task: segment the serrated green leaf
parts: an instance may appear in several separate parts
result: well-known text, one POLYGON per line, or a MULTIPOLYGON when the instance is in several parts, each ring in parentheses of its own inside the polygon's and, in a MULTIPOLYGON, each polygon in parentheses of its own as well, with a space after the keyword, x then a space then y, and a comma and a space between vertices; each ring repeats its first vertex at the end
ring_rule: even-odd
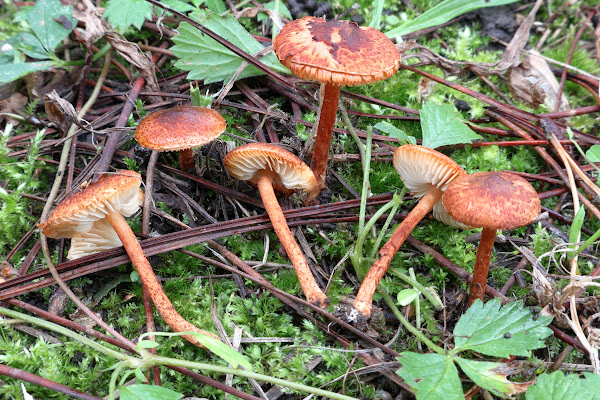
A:
POLYGON ((412 144, 416 144, 416 139, 412 136, 407 135, 404 131, 385 121, 381 121, 373 126, 379 131, 387 134, 388 136, 396 138, 403 142, 412 144))
POLYGON ((174 400, 181 399, 183 395, 172 390, 160 386, 136 384, 137 385, 120 386, 120 396, 121 400, 174 400))
POLYGON ((44 61, 42 62, 10 64, 1 65, 3 66, 0 69, 0 84, 6 83, 24 76, 32 72, 45 70, 53 66, 53 62, 49 61, 44 61))
POLYGON ((600 375, 589 372, 584 372, 583 375, 586 379, 580 380, 581 387, 583 392, 587 391, 589 394, 588 400, 600 400, 600 375))
POLYGON ((407 22, 387 32, 386 35, 391 38, 395 38, 413 32, 430 27, 443 24, 462 14, 481 8, 487 7, 504 5, 513 3, 519 0, 446 0, 425 12, 418 17, 407 22))
POLYGON ((538 377, 536 384, 529 387, 526 393, 526 400, 562 400, 566 399, 573 400, 589 400, 589 397, 583 397, 580 388, 580 380, 577 375, 564 375, 562 371, 557 371, 550 374, 543 374, 538 377))
POLYGON ((403 352, 397 360, 403 365, 397 372, 404 380, 415 392, 417 400, 436 400, 440 399, 449 400, 464 400, 464 396, 460 379, 457 370, 451 357, 434 353, 422 354, 407 352, 403 352))
POLYGON ((423 141, 422 145, 431 149, 443 146, 461 143, 470 143, 474 140, 481 139, 481 136, 475 133, 465 124, 461 120, 460 114, 450 104, 443 104, 439 105, 432 102, 426 102, 420 112, 423 137, 423 141))
MULTIPOLYGON (((179 68, 189 71, 188 79, 192 80, 197 79, 208 83, 224 81, 229 81, 241 64, 242 59, 186 22, 178 27, 179 34, 172 39, 177 44, 170 49, 180 59, 176 64, 179 68)), ((207 28, 250 54, 255 54, 265 48, 257 41, 230 15, 223 17, 207 11, 192 14, 192 18, 207 28)), ((281 65, 273 53, 271 53, 259 59, 266 65, 281 73, 290 73, 287 69, 281 65)), ((237 79, 260 75, 261 71, 250 65, 243 70, 237 79)))
POLYGON ((209 10, 214 12, 218 14, 223 14, 226 10, 227 12, 227 8, 224 1, 222 0, 206 0, 204 3, 205 5, 209 10))
POLYGON ((530 311, 524 308, 521 302, 517 301, 501 306, 499 299, 494 299, 484 304, 481 300, 476 300, 463 316, 459 320, 454 330, 455 340, 455 347, 451 353, 455 354, 462 351, 469 350, 496 357, 508 357, 512 355, 528 357, 533 349, 544 347, 544 339, 550 335, 551 331, 547 326, 551 321, 552 317, 539 316, 535 321, 530 311))
POLYGON ((35 2, 34 6, 26 12, 25 17, 30 27, 48 53, 52 53, 61 41, 68 36, 76 24, 76 20, 73 17, 73 10, 72 6, 64 6, 59 0, 42 0, 35 2))
POLYGON ((474 383, 498 396, 506 398, 509 395, 523 393, 529 384, 527 383, 518 383, 512 382, 507 379, 507 374, 503 371, 508 367, 505 363, 488 362, 464 359, 456 356, 455 360, 461 368, 474 383))
POLYGON ((152 14, 152 5, 144 0, 109 0, 108 4, 103 14, 104 18, 108 19, 111 25, 119 30, 124 31, 132 25, 138 29, 140 29, 143 23, 146 18, 151 18, 152 14))
POLYGON ((600 145, 592 145, 586 152, 586 157, 592 162, 600 162, 600 145))
POLYGON ((9 39, 9 43, 17 50, 23 53, 32 58, 44 60, 52 57, 53 55, 46 50, 43 45, 38 38, 34 35, 26 32, 17 34, 9 39))

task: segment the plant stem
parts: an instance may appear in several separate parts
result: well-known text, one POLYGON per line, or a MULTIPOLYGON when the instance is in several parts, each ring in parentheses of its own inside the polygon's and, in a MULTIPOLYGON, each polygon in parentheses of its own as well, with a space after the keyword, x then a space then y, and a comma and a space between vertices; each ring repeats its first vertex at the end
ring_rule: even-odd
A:
POLYGON ((433 305, 436 310, 441 310, 443 307, 443 305, 438 298, 431 293, 428 288, 421 284, 415 279, 403 273, 396 268, 393 268, 388 271, 392 274, 400 278, 423 294, 423 296, 429 300, 429 302, 433 305))
POLYGON ((359 236, 364 230, 365 219, 366 211, 366 207, 367 197, 369 196, 370 188, 369 180, 370 164, 372 141, 372 128, 370 125, 367 130, 365 149, 365 155, 364 160, 365 160, 363 172, 363 184, 361 194, 361 200, 359 212, 358 230, 359 236))

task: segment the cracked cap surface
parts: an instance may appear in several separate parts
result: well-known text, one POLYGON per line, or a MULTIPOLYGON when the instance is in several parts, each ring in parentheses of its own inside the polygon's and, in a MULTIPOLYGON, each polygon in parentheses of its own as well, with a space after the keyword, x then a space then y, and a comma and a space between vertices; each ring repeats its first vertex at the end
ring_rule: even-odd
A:
POLYGON ((481 172, 459 177, 447 188, 442 198, 443 204, 450 215, 458 221, 472 226, 493 229, 511 229, 529 224, 537 217, 541 209, 540 201, 536 191, 529 182, 517 175, 503 172, 481 172))
POLYGON ((264 143, 251 143, 239 147, 228 153, 224 159, 224 163, 230 174, 237 179, 246 181, 253 186, 257 186, 258 174, 261 170, 270 170, 277 174, 272 184, 275 191, 287 196, 298 190, 302 190, 310 193, 316 190, 317 184, 313 171, 305 163, 292 153, 276 145, 264 143))
POLYGON ((369 27, 361 27, 351 21, 326 21, 322 18, 307 16, 286 24, 275 38, 273 42, 274 50, 281 63, 290 69, 292 73, 302 79, 316 81, 342 86, 351 86, 360 85, 389 78, 398 70, 400 62, 400 54, 391 40, 377 29, 369 27))
POLYGON ((134 171, 124 170, 115 173, 103 175, 99 180, 65 199, 58 205, 47 219, 39 227, 44 235, 53 238, 70 238, 91 230, 94 222, 104 218, 109 212, 116 211, 127 217, 132 215, 139 209, 143 199, 143 192, 139 189, 141 182, 141 175, 134 171))
POLYGON ((218 112, 210 108, 189 106, 178 106, 167 109, 159 110, 147 116, 141 120, 136 129, 135 138, 141 146, 158 151, 178 151, 200 146, 212 141, 225 131, 226 121, 218 112))

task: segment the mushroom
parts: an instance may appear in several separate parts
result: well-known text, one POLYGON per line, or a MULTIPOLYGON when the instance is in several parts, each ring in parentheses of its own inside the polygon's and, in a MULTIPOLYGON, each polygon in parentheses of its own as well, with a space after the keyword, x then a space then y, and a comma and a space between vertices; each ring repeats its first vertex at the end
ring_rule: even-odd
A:
POLYGON ((368 318, 372 310, 372 299, 379 283, 386 272, 394 256, 410 233, 424 216, 432 210, 435 218, 449 225, 457 227, 465 227, 452 219, 445 211, 439 201, 448 184, 458 177, 466 174, 462 168, 447 156, 434 150, 422 146, 412 145, 405 145, 395 149, 393 161, 394 167, 406 186, 416 198, 421 198, 417 204, 402 222, 390 238, 379 251, 379 257, 372 266, 363 280, 353 304, 354 308, 361 313, 363 318, 368 318))
POLYGON ((225 166, 231 175, 239 180, 243 180, 258 188, 264 205, 274 229, 294 268, 302 289, 308 301, 318 307, 324 308, 329 304, 329 300, 316 283, 305 258, 299 246, 292 235, 282 210, 276 198, 275 191, 287 196, 298 190, 313 192, 316 188, 317 183, 314 174, 308 166, 293 154, 275 145, 263 143, 251 143, 239 147, 228 153, 224 159, 225 166))
MULTIPOLYGON (((125 170, 109 175, 104 175, 96 182, 62 201, 39 227, 44 235, 53 238, 73 238, 77 248, 69 253, 71 259, 107 248, 108 244, 123 245, 143 283, 147 288, 151 298, 163 320, 176 332, 193 331, 217 338, 214 334, 207 332, 196 327, 183 318, 174 308, 161 286, 124 216, 130 216, 139 210, 143 195, 140 189, 141 177, 137 172, 125 170), (118 244, 115 239, 115 232, 120 240, 118 244), (91 246, 82 245, 86 240, 91 246)), ((185 339, 194 344, 203 347, 193 335, 183 335, 185 339)))
POLYGON ((302 79, 316 81, 324 84, 323 101, 321 107, 311 166, 317 180, 319 191, 324 185, 329 149, 338 106, 341 86, 355 86, 386 79, 394 75, 400 66, 400 54, 391 40, 377 29, 369 27, 361 27, 351 21, 326 21, 322 18, 307 16, 286 24, 275 38, 273 44, 274 51, 281 63, 290 69, 292 73, 302 79))
POLYGON ((540 214, 541 206, 539 198, 535 190, 529 182, 514 174, 502 172, 481 172, 463 176, 453 181, 447 188, 442 198, 443 205, 446 210, 455 220, 474 227, 483 227, 482 234, 476 257, 468 303, 468 307, 477 299, 483 300, 485 290, 490 260, 497 229, 512 229, 526 225, 533 221, 540 214))
POLYGON ((203 145, 212 141, 225 131, 226 125, 224 118, 215 110, 208 108, 181 105, 167 109, 160 110, 148 115, 140 121, 136 129, 135 138, 141 146, 158 151, 179 151, 180 157, 180 169, 187 173, 194 163, 193 148, 203 145))

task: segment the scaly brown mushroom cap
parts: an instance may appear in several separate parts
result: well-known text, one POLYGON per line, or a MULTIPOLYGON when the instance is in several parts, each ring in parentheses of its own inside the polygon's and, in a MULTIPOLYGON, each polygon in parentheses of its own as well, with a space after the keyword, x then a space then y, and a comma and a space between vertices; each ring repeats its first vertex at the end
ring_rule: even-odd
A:
MULTIPOLYGON (((419 198, 423 197, 431 187, 436 187, 442 191, 445 191, 447 187, 452 181, 466 173, 458 164, 448 157, 441 153, 423 146, 411 145, 405 145, 397 148, 394 153, 393 165, 396 171, 400 176, 405 185, 415 198, 419 198)), ((437 201, 433 207, 433 214, 436 219, 450 226, 460 228, 470 228, 466 225, 456 221, 448 214, 442 205, 441 201, 437 201)))
POLYGON ((141 176, 135 171, 124 170, 111 174, 103 175, 100 179, 83 190, 67 198, 58 205, 46 221, 39 225, 43 234, 52 238, 70 238, 91 230, 94 222, 104 218, 109 211, 116 211, 127 217, 132 215, 139 209, 143 199, 143 192, 139 189, 141 182, 141 176))
POLYGON ((458 221, 473 226, 492 229, 511 229, 529 224, 533 220, 539 215, 541 208, 539 197, 529 182, 517 175, 503 172, 481 172, 460 177, 455 180, 447 188, 442 198, 444 206, 449 214, 458 221))
POLYGON ((263 143, 251 143, 239 147, 228 153, 224 159, 224 163, 231 175, 237 179, 245 181, 254 186, 257 186, 258 172, 262 170, 271 170, 277 174, 273 181, 273 186, 276 191, 286 196, 290 195, 298 190, 303 190, 307 192, 311 192, 315 190, 317 185, 315 176, 309 167, 295 155, 275 145, 263 143))
POLYGON ((388 78, 395 74, 399 67, 400 61, 400 54, 391 40, 377 29, 369 27, 361 27, 351 21, 326 21, 321 18, 307 16, 286 24, 275 38, 273 43, 274 51, 281 62, 295 75, 303 79, 317 81, 342 86, 353 86, 381 80, 388 78))
POLYGON ((135 138, 141 146, 158 151, 178 151, 200 146, 212 141, 225 131, 226 125, 224 118, 216 111, 210 108, 189 106, 177 106, 171 108, 157 111, 147 116, 141 120, 136 129, 135 138))

